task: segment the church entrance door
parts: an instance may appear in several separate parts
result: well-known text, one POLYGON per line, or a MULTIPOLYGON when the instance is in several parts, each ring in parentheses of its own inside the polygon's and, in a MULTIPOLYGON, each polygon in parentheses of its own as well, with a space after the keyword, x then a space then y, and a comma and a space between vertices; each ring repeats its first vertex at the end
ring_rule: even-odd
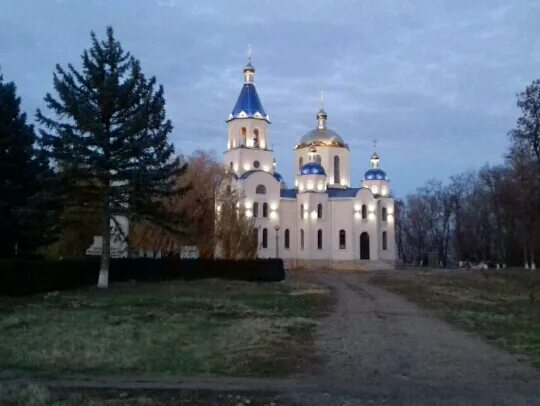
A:
POLYGON ((370 258, 369 236, 368 232, 363 232, 360 236, 360 259, 365 260, 369 260, 370 258))

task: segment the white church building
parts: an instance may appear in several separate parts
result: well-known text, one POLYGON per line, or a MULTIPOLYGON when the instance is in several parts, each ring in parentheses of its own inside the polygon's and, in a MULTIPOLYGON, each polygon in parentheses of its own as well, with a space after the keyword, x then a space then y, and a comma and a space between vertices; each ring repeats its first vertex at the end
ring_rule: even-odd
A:
POLYGON ((227 120, 227 148, 224 154, 224 163, 234 175, 236 188, 242 198, 246 215, 254 218, 257 230, 258 256, 262 258, 282 257, 288 267, 323 267, 339 269, 377 269, 393 267, 396 256, 394 224, 394 200, 391 196, 389 179, 380 166, 380 157, 373 151, 371 162, 358 187, 352 186, 349 165, 351 159, 349 147, 341 136, 327 126, 328 116, 322 105, 316 116, 316 126, 303 135, 295 146, 294 188, 288 188, 280 174, 275 171, 276 161, 269 140, 270 119, 259 98, 254 83, 255 69, 249 62, 244 69, 244 83, 237 101, 227 120))

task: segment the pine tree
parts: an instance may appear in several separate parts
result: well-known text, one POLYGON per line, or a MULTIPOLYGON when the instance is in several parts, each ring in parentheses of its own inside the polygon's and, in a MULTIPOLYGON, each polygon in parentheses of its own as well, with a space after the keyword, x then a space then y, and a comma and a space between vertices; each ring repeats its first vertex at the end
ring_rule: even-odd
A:
POLYGON ((42 201, 37 196, 41 191, 41 186, 48 175, 51 175, 47 160, 35 146, 36 139, 33 127, 26 123, 26 115, 20 111, 20 99, 16 95, 16 85, 12 82, 4 83, 2 75, 0 75, 0 231, 0 255, 10 255, 31 253, 41 244, 45 242, 46 232, 44 219, 48 218, 45 212, 43 216, 37 215, 36 210, 41 208, 42 201))
POLYGON ((161 201, 174 192, 174 180, 179 171, 179 160, 175 158, 173 145, 168 142, 167 137, 172 130, 172 123, 166 118, 163 86, 157 85, 155 77, 146 78, 141 71, 139 62, 122 48, 120 42, 115 39, 112 28, 108 26, 105 40, 100 41, 91 33, 92 47, 82 53, 82 71, 77 71, 71 63, 66 70, 57 65, 54 75, 54 86, 57 96, 45 95, 47 107, 55 113, 56 118, 47 117, 38 110, 37 119, 46 128, 40 132, 43 144, 47 146, 59 168, 63 183, 63 199, 73 205, 92 204, 101 213, 102 250, 98 287, 107 287, 110 254, 111 224, 115 222, 116 216, 126 216, 131 219, 140 218, 151 218, 164 221, 161 201))

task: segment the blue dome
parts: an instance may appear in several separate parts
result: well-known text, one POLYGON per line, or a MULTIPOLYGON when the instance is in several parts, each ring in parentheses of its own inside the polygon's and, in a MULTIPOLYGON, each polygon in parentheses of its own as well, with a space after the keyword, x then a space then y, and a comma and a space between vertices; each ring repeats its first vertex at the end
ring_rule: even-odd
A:
POLYGON ((281 183, 285 183, 284 179, 281 174, 277 173, 279 172, 274 172, 273 175, 276 180, 281 183))
POLYGON ((301 167, 300 172, 301 175, 308 175, 312 174, 317 175, 326 175, 324 168, 318 163, 316 162, 309 162, 307 163, 301 167))
POLYGON ((228 121, 237 118, 257 118, 269 121, 267 114, 265 112, 254 85, 253 83, 244 83, 237 101, 230 115, 228 121))
POLYGON ((366 180, 387 180, 387 176, 385 172, 381 169, 376 168, 374 169, 370 169, 365 173, 364 178, 366 180))

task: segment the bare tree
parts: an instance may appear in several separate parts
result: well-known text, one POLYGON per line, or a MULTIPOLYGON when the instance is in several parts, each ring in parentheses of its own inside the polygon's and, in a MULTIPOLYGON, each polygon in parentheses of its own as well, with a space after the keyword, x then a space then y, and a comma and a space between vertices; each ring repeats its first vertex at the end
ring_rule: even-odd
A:
POLYGON ((257 251, 257 246, 256 229, 254 225, 254 219, 246 216, 243 207, 240 203, 241 198, 232 186, 230 179, 225 179, 223 184, 220 188, 217 198, 216 213, 217 211, 215 230, 216 247, 220 257, 228 259, 251 259, 256 257, 257 251))

